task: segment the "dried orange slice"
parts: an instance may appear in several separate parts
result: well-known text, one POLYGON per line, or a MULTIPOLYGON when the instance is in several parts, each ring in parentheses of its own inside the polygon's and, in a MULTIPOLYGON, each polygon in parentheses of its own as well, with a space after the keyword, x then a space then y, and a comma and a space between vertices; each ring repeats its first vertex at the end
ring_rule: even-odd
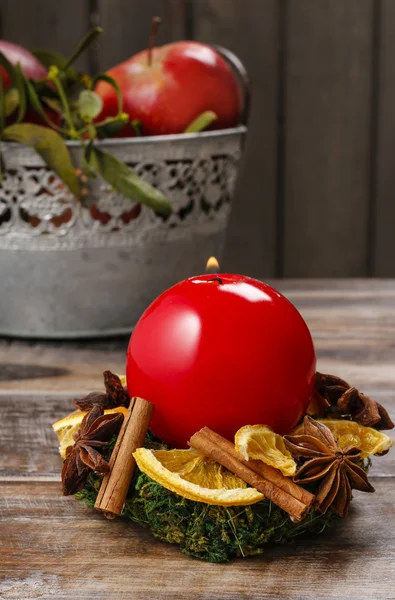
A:
POLYGON ((288 476, 293 476, 296 471, 296 464, 290 452, 286 447, 282 436, 272 431, 272 429, 264 425, 247 425, 238 430, 235 435, 235 445, 237 450, 246 460, 251 459, 258 459, 280 470, 283 475, 288 476))
POLYGON ((320 422, 327 426, 337 439, 339 445, 342 449, 347 447, 354 446, 360 449, 362 458, 366 458, 371 455, 382 454, 386 452, 393 446, 394 442, 389 436, 384 433, 373 428, 366 427, 353 421, 325 419, 320 419, 320 422))
POLYGON ((209 504, 226 506, 247 505, 258 502, 265 497, 254 488, 247 487, 245 482, 213 460, 208 458, 193 450, 152 450, 145 448, 138 448, 134 454, 138 468, 152 479, 167 489, 185 498, 209 504))
POLYGON ((126 375, 124 375, 118 374, 119 379, 120 378, 121 383, 125 388, 127 384, 126 375))
MULTIPOLYGON (((66 447, 74 445, 75 441, 73 436, 78 430, 87 411, 80 411, 78 410, 55 422, 52 426, 58 437, 59 443, 59 452, 62 458, 65 458, 66 454, 66 447)), ((125 417, 127 410, 125 407, 116 407, 118 408, 105 410, 104 413, 108 414, 121 412, 125 417)))
MULTIPOLYGON (((393 445, 394 441, 386 434, 373 428, 366 427, 353 421, 330 419, 317 419, 318 421, 327 426, 336 438, 339 445, 342 449, 353 446, 361 450, 361 458, 366 458, 371 455, 386 453, 393 445)), ((300 424, 291 434, 296 435, 302 433, 304 424, 300 424)))

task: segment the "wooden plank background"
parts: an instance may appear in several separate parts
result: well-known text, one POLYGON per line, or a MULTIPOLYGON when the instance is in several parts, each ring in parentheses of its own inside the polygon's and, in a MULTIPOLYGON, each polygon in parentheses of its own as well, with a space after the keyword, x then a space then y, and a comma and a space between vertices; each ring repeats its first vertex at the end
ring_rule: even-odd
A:
MULTIPOLYGON (((182 555, 177 547, 154 540, 149 531, 120 518, 112 522, 70 497, 62 497, 60 482, 61 461, 51 424, 72 410, 72 399, 102 386, 101 374, 104 368, 123 372, 127 336, 113 340, 69 342, 37 342, 0 339, 0 598, 24 600, 70 600, 244 600, 394 600, 395 510, 393 499, 395 492, 395 448, 384 457, 374 457, 369 477, 376 490, 374 494, 355 493, 349 516, 332 530, 319 536, 306 536, 296 539, 293 545, 269 546, 263 555, 233 561, 229 564, 210 564, 182 555)), ((385 405, 394 420, 395 416, 395 313, 395 280, 308 280, 272 281, 273 285, 288 296, 306 320, 316 345, 319 371, 338 374, 385 405)))
POLYGON ((355 277, 395 275, 395 168, 392 148, 395 131, 395 71, 392 64, 395 47, 395 2, 390 0, 71 0, 54 2, 50 0, 2 0, 0 4, 0 37, 32 47, 51 47, 69 54, 77 41, 92 24, 101 24, 105 31, 100 42, 80 61, 80 66, 89 70, 106 69, 146 46, 151 16, 158 13, 164 20, 158 43, 186 38, 225 45, 237 53, 246 64, 253 82, 253 99, 249 135, 241 168, 228 236, 224 268, 261 277, 355 277))

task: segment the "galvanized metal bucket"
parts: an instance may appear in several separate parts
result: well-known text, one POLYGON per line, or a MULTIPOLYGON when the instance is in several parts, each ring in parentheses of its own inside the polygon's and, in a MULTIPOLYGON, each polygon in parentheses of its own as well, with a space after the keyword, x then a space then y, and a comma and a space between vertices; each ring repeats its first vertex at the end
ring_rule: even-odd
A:
MULTIPOLYGON (((202 272, 206 259, 211 255, 221 254, 241 148, 246 129, 241 126, 231 130, 196 134, 154 137, 101 142, 109 151, 132 166, 142 176, 164 192, 170 199, 173 209, 171 217, 165 220, 146 207, 132 203, 127 199, 109 190, 103 182, 95 179, 89 191, 91 207, 82 207, 32 150, 18 144, 3 144, 4 179, 0 191, 0 334, 29 337, 74 337, 108 335, 130 331, 145 308, 162 291, 183 278, 202 272)), ((75 165, 79 162, 81 150, 78 144, 69 143, 75 165)))
MULTIPOLYGON (((202 272, 209 255, 221 255, 240 154, 246 133, 245 124, 232 129, 191 134, 109 140, 97 143, 139 172, 140 176, 165 193, 172 204, 173 214, 165 220, 148 208, 132 202, 112 190, 100 179, 89 181, 89 206, 82 206, 34 151, 22 145, 10 143, 2 144, 3 180, 0 193, 0 335, 51 338, 71 338, 129 333, 148 304, 160 293, 183 278, 202 272)), ((82 153, 78 142, 68 142, 74 164, 80 164, 82 153)))

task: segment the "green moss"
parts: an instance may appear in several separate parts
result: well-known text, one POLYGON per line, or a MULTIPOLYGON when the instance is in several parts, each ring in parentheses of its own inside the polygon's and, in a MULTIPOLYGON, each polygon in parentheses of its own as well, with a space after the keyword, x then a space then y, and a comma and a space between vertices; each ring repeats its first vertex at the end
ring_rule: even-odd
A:
MULTIPOLYGON (((235 557, 255 555, 263 553, 267 543, 286 543, 307 532, 318 534, 339 519, 333 512, 323 515, 312 511, 301 523, 293 523, 287 514, 267 499, 248 507, 229 507, 213 506, 185 499, 167 490, 139 471, 132 482, 122 516, 127 518, 149 529, 158 540, 180 545, 181 552, 207 561, 219 563, 226 562, 235 557)), ((74 495, 93 509, 100 484, 100 478, 90 474, 85 489, 74 495)))
MULTIPOLYGON (((213 506, 185 499, 167 490, 137 469, 130 487, 122 516, 149 529, 158 540, 179 545, 182 552, 201 559, 217 563, 227 562, 233 558, 255 555, 263 553, 267 544, 277 544, 288 543, 298 536, 305 534, 319 534, 339 521, 339 517, 329 510, 326 516, 312 510, 300 523, 293 523, 287 514, 267 499, 256 504, 245 507, 229 507, 213 506)), ((77 493, 75 497, 83 501, 90 507, 94 506, 101 480, 98 476, 90 474, 85 489, 77 493)), ((149 434, 144 446, 157 449, 166 447, 149 434)), ((362 466, 367 470, 369 466, 367 460, 362 466)), ((115 443, 115 438, 110 447, 115 443)))
POLYGON ((184 553, 212 562, 225 562, 235 557, 253 555, 263 553, 266 543, 284 543, 307 531, 318 533, 326 528, 331 523, 338 519, 332 512, 326 516, 312 512, 300 523, 293 523, 285 512, 267 500, 245 507, 229 507, 213 506, 185 499, 165 489, 141 472, 137 477, 133 488, 125 506, 125 515, 134 521, 150 529, 155 536, 162 541, 178 544, 184 553))

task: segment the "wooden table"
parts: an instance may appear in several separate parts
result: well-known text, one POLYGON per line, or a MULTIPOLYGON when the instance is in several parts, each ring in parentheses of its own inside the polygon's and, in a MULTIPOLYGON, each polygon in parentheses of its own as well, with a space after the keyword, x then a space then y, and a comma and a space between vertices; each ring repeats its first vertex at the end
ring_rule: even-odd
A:
MULTIPOLYGON (((315 538, 299 540, 292 546, 268 548, 265 555, 221 565, 210 564, 184 556, 176 547, 154 541, 149 532, 122 520, 109 522, 79 502, 61 496, 59 475, 61 464, 51 423, 70 411, 72 398, 101 386, 101 373, 105 367, 122 373, 127 339, 61 343, 0 340, 0 599, 27 599, 170 599, 206 600, 257 599, 322 600, 332 598, 363 600, 395 599, 395 452, 375 461, 370 476, 377 493, 363 495, 356 491, 350 516, 336 530, 315 538)), ((275 283, 298 307, 310 326, 317 347, 319 371, 339 374, 384 404, 395 418, 395 281, 295 280, 275 283)))

